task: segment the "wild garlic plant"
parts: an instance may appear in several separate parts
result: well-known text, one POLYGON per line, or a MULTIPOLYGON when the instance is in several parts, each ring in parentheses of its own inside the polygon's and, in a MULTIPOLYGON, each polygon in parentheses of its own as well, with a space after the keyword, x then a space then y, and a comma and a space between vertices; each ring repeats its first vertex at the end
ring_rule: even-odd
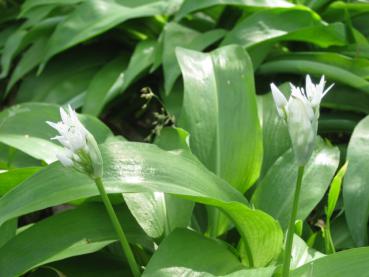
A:
POLYGON ((67 111, 60 107, 61 121, 56 123, 48 121, 46 123, 59 132, 59 135, 50 139, 59 141, 64 147, 63 152, 56 153, 56 156, 63 166, 74 169, 88 176, 93 179, 98 189, 111 221, 126 257, 133 275, 135 277, 140 276, 140 271, 125 234, 106 192, 104 186, 102 179, 103 173, 103 163, 102 156, 96 141, 92 134, 85 128, 78 118, 76 113, 69 105, 67 111))
POLYGON ((279 115, 287 125, 289 134, 291 141, 294 154, 298 167, 298 176, 297 178, 292 209, 285 244, 285 249, 283 263, 282 276, 285 277, 289 276, 293 236, 295 229, 295 223, 299 202, 302 180, 305 166, 311 157, 314 149, 317 135, 320 104, 322 99, 330 90, 334 84, 325 89, 326 81, 323 75, 317 85, 313 83, 309 75, 306 78, 305 88, 301 87, 297 87, 290 83, 291 90, 291 94, 288 100, 275 84, 271 84, 272 95, 279 115))

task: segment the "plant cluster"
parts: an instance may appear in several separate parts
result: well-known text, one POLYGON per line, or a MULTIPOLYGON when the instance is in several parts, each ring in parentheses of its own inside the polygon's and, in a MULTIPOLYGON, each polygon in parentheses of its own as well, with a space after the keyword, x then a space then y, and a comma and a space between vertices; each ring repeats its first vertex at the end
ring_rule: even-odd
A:
POLYGON ((368 223, 369 215, 369 27, 369 2, 364 0, 86 0, 0 0, 0 171, 0 277, 29 276, 225 276, 229 277, 248 276, 270 277, 275 276, 367 276, 369 269, 368 223))

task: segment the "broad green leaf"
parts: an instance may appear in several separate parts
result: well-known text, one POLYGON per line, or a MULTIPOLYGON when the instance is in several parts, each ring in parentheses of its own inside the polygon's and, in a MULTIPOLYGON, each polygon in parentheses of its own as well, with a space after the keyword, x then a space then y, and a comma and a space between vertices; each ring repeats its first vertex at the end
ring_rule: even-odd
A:
POLYGON ((136 219, 138 223, 146 233, 149 236, 153 238, 159 238, 168 235, 170 232, 179 227, 186 227, 189 225, 193 207, 193 203, 187 200, 176 197, 172 195, 167 195, 161 192, 145 192, 143 193, 130 193, 124 195, 124 199, 131 212, 136 219))
POLYGON ((331 229, 332 241, 333 239, 335 249, 341 250, 343 249, 354 248, 355 244, 353 240, 349 229, 346 220, 345 216, 344 214, 334 219, 331 224, 331 229))
POLYGON ((168 95, 171 91, 175 82, 180 75, 181 71, 177 61, 175 51, 176 47, 181 47, 190 49, 200 51, 204 49, 208 46, 212 44, 223 37, 225 33, 225 31, 221 29, 217 29, 206 32, 205 33, 201 33, 190 28, 185 27, 173 22, 166 25, 163 34, 163 49, 162 58, 163 68, 165 80, 164 87, 165 85, 165 93, 168 95))
MULTIPOLYGON (((135 193, 124 194, 124 198, 130 210, 135 217, 137 221, 146 232, 148 234, 152 237, 157 238, 163 235, 167 235, 177 228, 182 227, 186 227, 189 225, 192 214, 193 206, 193 202, 160 192, 146 192, 141 194, 135 193)), ((164 150, 189 149, 187 144, 188 134, 184 129, 168 127, 160 131, 160 135, 155 140, 155 144, 164 150)))
MULTIPOLYGON (((30 271, 26 276, 33 277, 50 277, 50 273, 54 273, 57 271, 67 276, 77 276, 100 277, 105 276, 114 277, 131 276, 131 272, 128 266, 126 266, 119 260, 115 257, 110 256, 106 253, 101 251, 81 256, 74 257, 51 263, 41 267, 31 273, 30 271)), ((63 276, 54 276, 57 277, 65 277, 63 276)))
POLYGON ((199 10, 207 8, 218 5, 237 5, 242 6, 262 8, 285 7, 289 7, 294 6, 289 1, 281 0, 230 0, 226 1, 222 0, 205 0, 201 1, 193 0, 185 0, 180 9, 177 13, 175 18, 178 20, 190 13, 199 10))
MULTIPOLYGON (((94 252, 116 241, 116 234, 106 213, 105 206, 96 204, 84 206, 55 215, 33 225, 16 236, 0 248, 0 275, 6 277, 11 277, 19 275, 37 266, 70 257, 94 252)), ((130 242, 135 243, 141 243, 143 238, 147 240, 147 238, 135 223, 124 213, 127 216, 120 216, 121 223, 124 227, 125 231, 130 242)))
MULTIPOLYGON (((55 153, 61 150, 61 147, 50 140, 51 137, 55 137, 56 131, 46 124, 46 121, 56 122, 60 120, 59 108, 55 105, 38 103, 28 103, 26 104, 16 105, 1 112, 0 115, 0 142, 8 145, 20 150, 37 159, 43 160, 48 163, 50 163, 56 160, 55 153)), ((96 118, 86 115, 80 115, 80 119, 86 127, 95 137, 98 142, 102 143, 107 137, 111 135, 111 131, 102 123, 96 118)))
MULTIPOLYGON (((157 41, 148 40, 138 42, 133 53, 129 61, 127 68, 124 73, 124 83, 123 85, 125 89, 135 81, 137 77, 138 77, 150 68, 154 61, 154 54, 156 50, 157 45, 157 41)), ((109 98, 115 97, 115 94, 108 94, 109 98)))
POLYGON ((162 242, 157 250, 150 260, 142 277, 153 277, 190 276, 203 276, 204 273, 212 274, 212 276, 222 276, 242 269, 243 266, 235 255, 231 251, 224 242, 221 242, 214 239, 207 238, 198 233, 184 229, 178 229, 172 233, 162 242))
POLYGON ((369 63, 368 59, 354 57, 354 58, 349 57, 341 54, 328 52, 299 52, 297 53, 291 53, 282 55, 275 57, 275 60, 283 59, 292 60, 290 61, 297 60, 306 60, 338 67, 347 71, 349 71, 354 74, 365 79, 369 78, 369 63))
POLYGON ((326 213, 327 217, 330 218, 332 216, 336 206, 341 190, 341 186, 343 177, 345 174, 347 169, 348 163, 346 162, 340 169, 334 177, 329 190, 328 197, 328 203, 326 213))
POLYGON ((72 13, 68 15, 66 19, 57 26, 48 43, 46 53, 43 62, 44 64, 53 56, 65 50, 104 32, 130 19, 157 15, 165 13, 168 4, 164 1, 158 1, 131 8, 112 1, 96 0, 85 1, 85 2, 78 6, 76 8, 72 13))
POLYGON ((326 107, 338 110, 345 110, 357 112, 361 112, 369 115, 369 95, 366 93, 353 88, 347 86, 343 86, 339 84, 335 84, 333 93, 329 93, 324 97, 320 107, 326 107))
POLYGON ((352 17, 352 22, 353 26, 357 29, 367 38, 369 38, 369 32, 366 27, 369 16, 369 11, 365 13, 362 13, 354 17, 352 17))
POLYGON ((11 239, 16 235, 18 220, 19 219, 15 218, 7 221, 0 225, 0 248, 11 239))
POLYGON ((7 86, 7 91, 11 90, 14 84, 18 81, 34 68, 40 63, 43 57, 46 46, 47 38, 45 37, 41 37, 41 38, 34 42, 32 46, 23 54, 21 59, 15 68, 11 76, 11 78, 7 86))
POLYGON ((17 29, 17 25, 13 24, 15 25, 10 25, 5 28, 2 28, 0 31, 0 53, 2 53, 3 49, 4 46, 6 42, 10 35, 11 36, 17 29))
POLYGON ((166 94, 163 88, 160 92, 160 95, 163 102, 163 104, 166 110, 169 114, 175 118, 175 123, 176 121, 177 123, 181 116, 182 111, 183 99, 184 92, 183 89, 183 82, 181 79, 177 79, 170 94, 166 94))
POLYGON ((83 112, 97 116, 101 111, 106 101, 106 96, 110 93, 112 89, 117 90, 121 89, 123 85, 124 81, 124 76, 123 72, 126 67, 128 63, 128 59, 127 54, 123 54, 118 56, 108 63, 101 68, 93 77, 87 88, 84 105, 83 106, 83 112))
MULTIPOLYGON (((352 59, 350 63, 346 63, 347 59, 335 53, 321 53, 313 54, 301 53, 299 54, 289 54, 280 56, 261 65, 258 71, 259 74, 289 73, 296 74, 310 74, 318 76, 325 75, 328 81, 335 81, 352 87, 365 92, 369 94, 369 82, 363 77, 367 77, 367 72, 369 67, 364 67, 356 65, 352 59)), ((363 63, 367 64, 368 60, 363 63)))
POLYGON ((4 46, 4 50, 1 56, 1 63, 2 71, 0 77, 6 77, 10 69, 12 61, 17 54, 28 46, 36 41, 41 37, 48 36, 51 30, 55 27, 57 23, 61 22, 64 17, 60 17, 55 17, 49 18, 43 21, 38 23, 33 29, 27 30, 27 23, 25 23, 18 28, 7 40, 4 46))
POLYGON ((10 190, 37 172, 42 168, 40 167, 33 167, 29 168, 21 168, 10 170, 0 174, 0 196, 2 196, 10 190))
MULTIPOLYGON (((151 237, 156 238, 167 235, 177 228, 182 227, 186 227, 189 225, 192 214, 193 206, 193 202, 160 192, 146 192, 144 193, 131 193, 123 195, 125 201, 131 212, 145 232, 151 237)), ((155 144, 165 150, 188 149, 186 142, 188 137, 188 133, 182 129, 178 128, 167 127, 162 129, 159 136, 155 140, 155 144)))
POLYGON ((41 6, 56 6, 54 7, 65 5, 70 5, 77 4, 84 1, 85 0, 27 0, 22 4, 20 14, 19 12, 19 17, 23 17, 27 15, 32 9, 38 8, 41 6))
MULTIPOLYGON (((283 228, 287 227, 290 216, 297 175, 297 165, 294 158, 293 152, 289 150, 278 159, 269 170, 259 184, 253 195, 252 200, 253 204, 259 209, 263 210, 271 215, 278 220, 283 228)), ((323 197, 339 164, 339 150, 335 147, 325 144, 322 140, 318 140, 317 146, 310 160, 306 166, 303 178, 298 211, 297 215, 297 219, 305 220, 310 213, 320 201, 323 197)))
POLYGON ((38 25, 44 18, 45 20, 55 7, 56 6, 40 6, 31 10, 26 14, 24 16, 26 19, 25 23, 23 25, 24 28, 26 29, 30 28, 32 30, 33 27, 36 27, 36 29, 38 25))
POLYGON ((362 117, 360 115, 344 113, 333 113, 331 114, 324 114, 320 117, 319 122, 318 132, 322 133, 322 134, 326 133, 339 132, 348 133, 352 133, 355 127, 362 117))
MULTIPOLYGON (((144 193, 132 193, 123 195, 126 203, 134 217, 147 234, 151 237, 158 238, 164 235, 166 236, 178 227, 188 227, 191 218, 193 207, 193 202, 160 192, 146 192, 144 193)), ((160 134, 155 140, 155 144, 165 150, 188 149, 186 142, 188 134, 184 129, 168 127, 161 130, 160 134)))
POLYGON ((177 56, 182 72, 184 80, 184 94, 183 107, 180 124, 186 130, 190 133, 190 147, 194 154, 212 171, 242 192, 246 191, 255 181, 259 175, 261 166, 262 144, 262 135, 258 117, 252 65, 246 52, 240 46, 227 46, 206 54, 181 48, 177 48, 177 56))
POLYGON ((264 61, 267 57, 270 52, 272 51, 273 47, 273 42, 267 41, 267 42, 253 46, 249 47, 247 50, 250 56, 254 69, 255 72, 258 68, 264 61))
POLYGON ((324 13, 323 15, 329 19, 334 20, 340 20, 344 19, 348 11, 355 19, 354 15, 365 13, 369 11, 369 7, 365 1, 359 1, 361 0, 357 1, 352 1, 352 3, 346 3, 342 1, 332 1, 332 2, 324 13))
POLYGON ((369 58, 369 45, 367 44, 363 44, 351 43, 353 44, 348 44, 344 47, 340 47, 339 50, 343 55, 346 55, 352 57, 365 58, 369 58))
MULTIPOLYGON (((103 95, 100 90, 95 90, 95 95, 101 97, 104 101, 98 101, 91 98, 90 105, 95 106, 93 115, 98 113, 96 112, 103 108, 104 104, 111 100, 119 94, 124 92, 132 83, 134 81, 152 65, 153 61, 153 53, 156 46, 156 41, 146 40, 137 44, 135 49, 129 61, 128 66, 124 64, 125 70, 117 78, 109 90, 107 90, 103 95)), ((103 74, 100 74, 101 81, 105 81, 103 74)), ((94 86, 91 82, 90 86, 94 90, 94 86)), ((92 113, 92 110, 86 112, 92 113)))
POLYGON ((19 29, 10 35, 5 43, 4 48, 2 52, 1 59, 1 66, 2 70, 0 76, 0 78, 4 78, 8 73, 11 65, 11 61, 14 56, 16 55, 17 51, 20 46, 22 41, 26 35, 27 33, 25 30, 19 29))
POLYGON ((3 6, 1 10, 0 11, 0 24, 7 23, 10 21, 14 20, 16 18, 18 11, 19 13, 19 9, 17 6, 9 5, 4 5, 8 3, 2 2, 3 6))
POLYGON ((319 16, 309 9, 302 7, 286 9, 271 9, 258 12, 238 22, 234 28, 226 35, 222 44, 228 44, 237 43, 247 48, 263 42, 270 41, 274 42, 281 41, 302 41, 315 44, 323 47, 327 47, 333 45, 345 45, 345 26, 341 23, 337 23, 328 25, 320 20, 319 16))
POLYGON ((347 159, 349 163, 343 186, 343 193, 345 212, 348 225, 349 228, 356 245, 361 246, 368 244, 368 230, 367 226, 369 214, 369 194, 368 177, 369 155, 366 154, 369 153, 369 116, 367 116, 356 126, 350 140, 347 151, 347 159))
POLYGON ((290 275, 292 277, 308 276, 321 277, 332 276, 336 277, 359 276, 365 276, 369 269, 369 247, 365 247, 361 248, 358 248, 347 250, 330 255, 324 257, 310 262, 302 266, 293 271, 290 275))
MULTIPOLYGON (((190 133, 189 145, 192 151, 212 172, 224 179, 241 192, 245 192, 255 182, 259 175, 262 161, 262 134, 258 117, 252 65, 248 55, 240 46, 227 46, 206 54, 181 48, 177 48, 178 61, 181 68, 184 81, 184 93, 182 113, 179 124, 190 133)), ((209 232, 215 236, 222 234, 229 226, 229 220, 216 210, 211 209, 209 217, 209 232)))
MULTIPOLYGON (((224 277, 241 277, 245 276, 250 277, 270 277, 274 276, 275 266, 268 266, 270 267, 261 268, 245 269, 238 271, 225 275, 222 276, 224 277)), ((200 275, 203 277, 213 277, 213 275, 207 274, 205 275, 200 275)))
MULTIPOLYGON (((188 152, 179 150, 167 152, 151 144, 134 143, 117 140, 112 140, 100 146, 104 160, 104 183, 108 193, 147 192, 162 192, 181 196, 190 200, 220 208, 233 220, 246 244, 252 257, 252 261, 255 266, 264 266, 279 254, 282 244, 282 232, 277 222, 270 216, 260 211, 248 207, 246 199, 235 189, 209 171, 188 152)), ((99 195, 97 190, 91 179, 70 169, 64 168, 59 163, 55 163, 42 170, 5 195, 0 200, 0 223, 12 218, 34 211, 74 200, 99 195)))
POLYGON ((27 77, 22 83, 18 91, 17 90, 16 100, 18 103, 23 102, 43 102, 56 103, 61 105, 65 104, 77 95, 84 93, 87 88, 91 80, 102 65, 108 61, 111 55, 107 50, 103 52, 92 49, 79 49, 79 50, 62 55, 48 64, 47 70, 46 70, 40 75, 34 73, 27 77))
POLYGON ((305 264, 312 261, 322 257, 325 256, 325 255, 313 249, 308 247, 303 239, 296 235, 294 235, 293 240, 293 244, 291 256, 292 255, 290 268, 293 269, 300 267, 305 264))
POLYGON ((25 153, 5 144, 1 143, 0 144, 0 170, 3 169, 7 171, 10 170, 21 168, 32 167, 38 167, 42 165, 42 161, 36 159, 26 154, 25 153))
POLYGON ((190 150, 189 149, 189 133, 183 129, 176 127, 164 127, 160 132, 159 136, 155 138, 155 144, 159 146, 161 148, 165 150, 186 149, 190 150))

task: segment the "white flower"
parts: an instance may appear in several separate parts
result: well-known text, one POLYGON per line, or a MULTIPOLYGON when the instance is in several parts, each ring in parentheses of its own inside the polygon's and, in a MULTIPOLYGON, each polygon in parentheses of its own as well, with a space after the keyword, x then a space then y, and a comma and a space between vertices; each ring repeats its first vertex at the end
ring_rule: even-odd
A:
POLYGON ((320 103, 322 99, 332 87, 333 84, 325 90, 324 89, 326 82, 323 75, 318 85, 313 83, 309 75, 307 74, 305 88, 297 87, 290 83, 291 89, 291 95, 288 101, 280 90, 272 83, 271 86, 272 93, 277 109, 279 115, 287 124, 292 144, 296 159, 299 165, 304 165, 309 160, 315 146, 315 142, 317 133, 320 103))
POLYGON ((271 88, 274 101, 276 105, 279 116, 286 120, 287 116, 287 110, 286 110, 288 102, 287 101, 287 100, 283 94, 274 83, 271 84, 271 88))
POLYGON ((66 167, 73 167, 79 171, 87 174, 94 178, 102 176, 102 158, 96 142, 94 138, 83 125, 79 120, 75 111, 68 105, 68 113, 62 108, 60 108, 60 113, 62 121, 56 123, 48 121, 46 123, 59 132, 59 135, 50 139, 56 140, 64 146, 63 152, 57 153, 56 156, 61 163, 66 167))
POLYGON ((63 166, 68 167, 69 167, 73 166, 73 162, 72 157, 73 157, 73 153, 70 154, 70 150, 69 152, 66 148, 65 151, 62 153, 56 153, 56 155, 57 159, 61 162, 63 166))

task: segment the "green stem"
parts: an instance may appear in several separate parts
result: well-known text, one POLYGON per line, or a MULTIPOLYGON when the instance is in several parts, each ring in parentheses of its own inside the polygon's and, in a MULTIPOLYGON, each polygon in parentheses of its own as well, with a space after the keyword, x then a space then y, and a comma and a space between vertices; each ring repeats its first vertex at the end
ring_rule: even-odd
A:
POLYGON ((304 166, 299 166, 298 170, 298 174, 297 178, 295 191, 294 195, 292 211, 290 219, 288 228, 284 254, 283 265, 282 276, 284 277, 288 277, 290 272, 291 253, 292 251, 293 239, 295 228, 295 222, 297 214, 298 209, 299 199, 301 189, 302 179, 304 171, 304 166))
POLYGON ((131 249, 122 227, 116 215, 112 205, 106 192, 101 178, 96 178, 95 181, 97 187, 100 193, 102 199, 114 228, 116 233, 118 237, 124 253, 125 253, 127 260, 134 277, 136 277, 140 276, 140 271, 135 259, 135 258, 131 249))
POLYGON ((324 229, 325 236, 325 240, 326 254, 330 254, 335 253, 335 249, 333 241, 331 234, 330 227, 330 218, 327 218, 326 223, 326 225, 324 229))

